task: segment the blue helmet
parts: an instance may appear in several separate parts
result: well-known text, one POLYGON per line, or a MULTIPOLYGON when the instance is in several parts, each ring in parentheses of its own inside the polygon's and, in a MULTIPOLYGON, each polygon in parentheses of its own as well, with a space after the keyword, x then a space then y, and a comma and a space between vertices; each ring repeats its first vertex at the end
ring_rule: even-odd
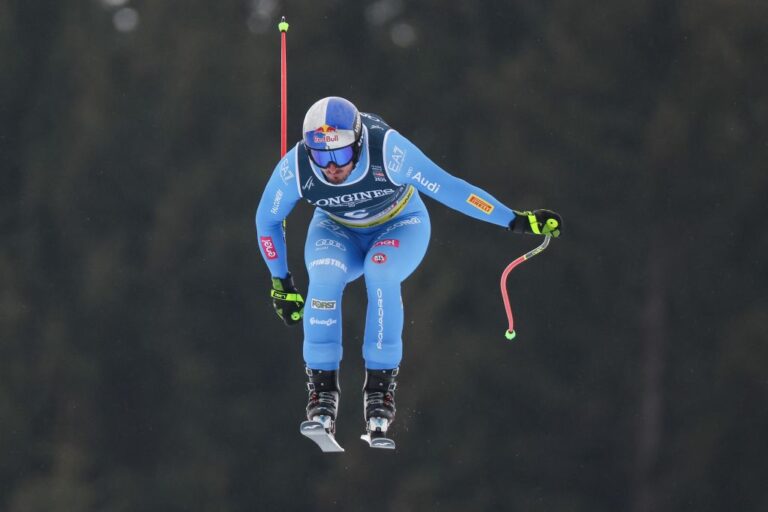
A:
POLYGON ((303 125, 303 143, 312 161, 319 166, 325 168, 332 163, 342 167, 352 161, 356 161, 362 144, 362 125, 360 113, 352 103, 345 99, 338 97, 327 97, 316 102, 306 113, 303 125))

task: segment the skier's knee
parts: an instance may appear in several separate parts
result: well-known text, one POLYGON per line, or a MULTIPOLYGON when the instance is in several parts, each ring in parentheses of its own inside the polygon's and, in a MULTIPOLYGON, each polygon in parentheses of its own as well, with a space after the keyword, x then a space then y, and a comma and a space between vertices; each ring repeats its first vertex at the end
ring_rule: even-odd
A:
POLYGON ((310 368, 317 369, 330 370, 337 369, 344 353, 340 340, 320 339, 312 339, 308 338, 304 340, 303 354, 306 365, 310 368))

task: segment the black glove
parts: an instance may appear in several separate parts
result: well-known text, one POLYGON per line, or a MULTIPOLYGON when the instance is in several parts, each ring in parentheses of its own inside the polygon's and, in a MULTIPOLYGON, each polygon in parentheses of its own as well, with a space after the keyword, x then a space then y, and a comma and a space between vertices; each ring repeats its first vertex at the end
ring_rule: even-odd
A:
POLYGON ((303 318, 304 299, 295 287, 291 274, 289 272, 285 278, 280 278, 272 277, 272 286, 271 295, 274 308, 278 316, 289 326, 298 323, 303 318))
POLYGON ((525 234, 550 235, 556 238, 560 236, 563 225, 562 219, 560 215, 553 211, 544 209, 538 209, 531 211, 514 211, 516 216, 509 225, 509 229, 516 233, 525 234))

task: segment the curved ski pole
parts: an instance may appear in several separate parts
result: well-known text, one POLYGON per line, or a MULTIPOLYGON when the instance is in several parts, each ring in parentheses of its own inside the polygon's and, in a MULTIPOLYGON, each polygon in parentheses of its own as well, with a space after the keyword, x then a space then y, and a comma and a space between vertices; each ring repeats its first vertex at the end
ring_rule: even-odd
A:
POLYGON ((509 340, 513 340, 516 335, 514 328, 514 321, 507 289, 507 279, 510 272, 520 264, 545 250, 550 243, 551 235, 545 235, 544 240, 540 245, 511 262, 505 269, 502 274, 500 282, 501 292, 508 321, 508 328, 504 336, 509 340))

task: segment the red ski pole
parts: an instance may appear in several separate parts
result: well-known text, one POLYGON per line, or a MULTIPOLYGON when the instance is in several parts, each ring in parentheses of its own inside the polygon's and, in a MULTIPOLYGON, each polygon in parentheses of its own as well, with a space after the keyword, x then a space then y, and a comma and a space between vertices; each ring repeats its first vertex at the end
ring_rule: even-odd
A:
POLYGON ((283 16, 278 26, 281 33, 281 152, 280 154, 281 158, 286 155, 287 149, 287 65, 286 38, 289 25, 283 16))
POLYGON ((502 296, 508 321, 508 328, 504 336, 509 340, 513 340, 516 335, 514 328, 514 321, 507 289, 507 279, 510 272, 520 264, 545 250, 550 243, 551 235, 545 235, 544 241, 537 247, 514 260, 506 267, 502 274, 500 284, 502 296))

